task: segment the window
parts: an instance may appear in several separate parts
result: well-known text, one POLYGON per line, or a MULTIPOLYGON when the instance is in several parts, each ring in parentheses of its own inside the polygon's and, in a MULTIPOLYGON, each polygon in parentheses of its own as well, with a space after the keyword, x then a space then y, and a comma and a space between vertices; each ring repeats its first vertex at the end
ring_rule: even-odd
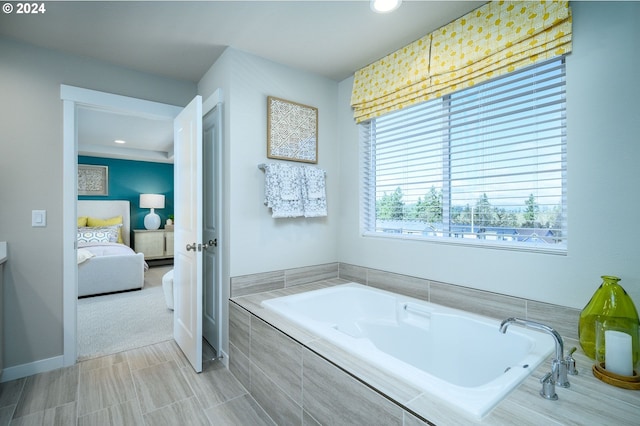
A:
POLYGON ((364 235, 425 239, 453 243, 486 245, 503 248, 556 252, 565 252, 567 243, 566 186, 565 83, 565 66, 563 58, 529 67, 461 91, 374 119, 361 125, 362 159, 361 222, 364 235))

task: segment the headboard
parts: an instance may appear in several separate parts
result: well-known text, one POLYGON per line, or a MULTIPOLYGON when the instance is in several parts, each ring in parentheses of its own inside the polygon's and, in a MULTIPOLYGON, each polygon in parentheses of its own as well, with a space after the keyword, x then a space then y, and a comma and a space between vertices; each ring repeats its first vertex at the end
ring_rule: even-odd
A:
POLYGON ((130 230, 131 226, 130 217, 130 202, 125 200, 77 200, 77 217, 86 216, 103 219, 107 219, 121 215, 123 219, 122 236, 125 245, 130 246, 130 230))

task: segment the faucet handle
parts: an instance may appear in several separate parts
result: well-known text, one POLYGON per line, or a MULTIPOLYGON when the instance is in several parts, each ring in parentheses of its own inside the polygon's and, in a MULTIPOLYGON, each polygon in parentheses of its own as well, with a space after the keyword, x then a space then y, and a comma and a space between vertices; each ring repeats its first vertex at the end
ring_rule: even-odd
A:
POLYGON ((553 373, 549 372, 539 380, 542 385, 542 388, 539 394, 544 398, 550 400, 557 400, 558 397, 555 391, 555 382, 553 379, 553 373))
POLYGON ((574 358, 572 357, 573 353, 578 349, 574 347, 569 350, 568 354, 565 358, 565 363, 567 367, 567 373, 571 375, 578 375, 578 371, 576 367, 576 362, 574 358))

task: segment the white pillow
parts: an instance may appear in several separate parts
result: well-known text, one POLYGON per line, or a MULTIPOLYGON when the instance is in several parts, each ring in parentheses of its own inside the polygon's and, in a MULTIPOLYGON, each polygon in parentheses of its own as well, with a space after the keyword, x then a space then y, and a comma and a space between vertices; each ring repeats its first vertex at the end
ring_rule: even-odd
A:
POLYGON ((80 264, 89 259, 95 256, 95 255, 88 250, 86 249, 79 248, 77 251, 77 264, 80 264))

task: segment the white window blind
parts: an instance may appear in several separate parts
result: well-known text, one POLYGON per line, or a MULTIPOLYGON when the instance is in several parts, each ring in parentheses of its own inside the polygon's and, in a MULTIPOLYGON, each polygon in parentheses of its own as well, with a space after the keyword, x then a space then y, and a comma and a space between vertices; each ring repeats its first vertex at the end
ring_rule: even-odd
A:
POLYGON ((397 237, 421 238, 458 243, 491 245, 496 247, 557 252, 565 252, 567 243, 566 199, 565 59, 556 59, 497 78, 486 83, 374 119, 361 125, 362 156, 361 222, 364 233, 397 237))

